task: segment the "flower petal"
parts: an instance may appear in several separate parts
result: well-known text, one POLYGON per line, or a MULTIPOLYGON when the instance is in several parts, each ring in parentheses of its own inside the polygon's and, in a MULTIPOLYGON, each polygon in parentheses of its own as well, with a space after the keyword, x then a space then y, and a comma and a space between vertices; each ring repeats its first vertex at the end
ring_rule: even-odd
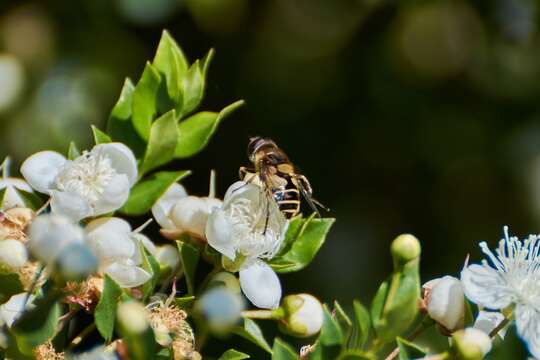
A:
POLYGON ((120 218, 108 218, 98 219, 91 222, 86 229, 88 243, 98 257, 102 266, 107 265, 113 262, 121 260, 130 259, 136 252, 136 248, 135 244, 131 238, 130 227, 128 223, 120 218))
MULTIPOLYGON (((478 314, 473 327, 482 331, 489 335, 505 318, 504 315, 499 312, 490 311, 486 311, 480 310, 478 314)), ((507 328, 503 328, 497 333, 503 340, 506 333, 507 328)))
POLYGON ((88 201, 77 193, 65 192, 54 190, 51 193, 51 211, 55 214, 65 216, 70 218, 74 221, 78 221, 85 218, 93 215, 93 212, 88 201))
POLYGON ((427 304, 427 309, 429 316, 447 329, 453 331, 463 326, 465 306, 464 305, 464 295, 461 283, 457 278, 450 276, 445 276, 434 283, 429 296, 429 300, 427 304))
POLYGON ((535 358, 540 359, 540 312, 531 306, 525 305, 517 305, 515 311, 515 318, 518 335, 526 342, 530 352, 535 358))
POLYGON ((154 217, 160 226, 165 229, 175 229, 174 223, 169 219, 169 215, 171 210, 178 200, 188 196, 186 191, 184 187, 177 183, 173 183, 167 190, 156 202, 152 207, 151 211, 154 217))
POLYGON ((0 319, 4 321, 8 327, 11 327, 13 323, 16 319, 22 312, 26 308, 30 308, 34 307, 32 304, 34 297, 33 295, 30 295, 27 300, 27 293, 21 293, 12 296, 8 301, 0 306, 0 319))
POLYGON ((121 287, 126 288, 130 288, 139 286, 143 284, 148 281, 151 277, 151 275, 140 267, 132 265, 128 265, 117 262, 110 264, 105 270, 105 274, 106 273, 118 283, 121 287))
POLYGON ((136 159, 130 148, 121 143, 113 142, 114 143, 97 144, 92 150, 92 152, 97 152, 108 157, 112 163, 112 167, 120 174, 125 174, 131 187, 137 181, 138 172, 136 159))
POLYGON ((143 258, 141 252, 141 244, 151 255, 156 256, 157 249, 155 245, 146 235, 139 233, 132 233, 131 238, 134 243, 136 247, 135 252, 132 258, 133 263, 137 265, 143 263, 143 258))
POLYGON ((247 298, 256 306, 260 308, 273 309, 277 308, 280 302, 282 291, 280 281, 277 275, 269 265, 261 261, 256 261, 252 263, 244 265, 240 270, 239 275, 240 283, 242 290, 247 298))
POLYGON ((97 219, 93 220, 87 224, 84 230, 88 235, 95 231, 114 231, 127 233, 131 233, 132 229, 130 224, 125 220, 121 218, 115 217, 104 217, 97 219))
POLYGON ((127 176, 123 174, 119 175, 115 175, 107 185, 104 192, 101 195, 98 201, 93 204, 95 216, 112 212, 123 206, 129 197, 130 185, 127 176))
POLYGON ((225 214, 223 210, 218 208, 213 210, 209 217, 205 228, 205 232, 208 244, 216 250, 234 261, 236 256, 236 244, 233 239, 232 232, 233 225, 225 214))
POLYGON ((230 203, 234 201, 239 197, 247 199, 257 204, 260 201, 262 189, 258 186, 252 183, 248 183, 241 181, 237 181, 230 186, 227 191, 224 198, 224 206, 226 206, 230 203))
POLYGON ((0 241, 0 263, 7 266, 12 269, 17 269, 23 266, 28 260, 28 253, 26 248, 24 244, 18 240, 12 239, 6 239, 0 241))
POLYGON ((54 187, 54 182, 57 175, 62 167, 66 162, 66 158, 62 155, 53 151, 43 151, 32 155, 23 162, 20 170, 22 174, 31 187, 42 193, 49 193, 54 187))
POLYGON ((488 309, 497 310, 502 309, 509 305, 512 301, 512 296, 506 283, 501 273, 486 264, 480 265, 474 264, 462 270, 461 275, 461 279, 465 295, 473 302, 488 309))
POLYGON ((28 245, 35 257, 44 262, 53 262, 60 252, 68 245, 75 243, 83 243, 84 239, 84 235, 82 229, 76 225, 68 218, 62 216, 50 214, 46 214, 37 217, 31 224, 29 228, 29 238, 28 245))

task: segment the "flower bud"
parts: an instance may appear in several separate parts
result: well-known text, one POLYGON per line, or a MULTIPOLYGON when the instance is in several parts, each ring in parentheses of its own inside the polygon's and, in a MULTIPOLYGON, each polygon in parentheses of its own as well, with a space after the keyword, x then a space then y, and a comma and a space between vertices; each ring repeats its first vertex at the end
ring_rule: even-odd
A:
POLYGON ((280 329, 285 332, 293 336, 300 337, 309 337, 319 332, 323 322, 323 311, 322 306, 318 299, 311 295, 307 294, 288 295, 283 299, 282 306, 286 316, 280 321, 280 329))
POLYGON ((96 272, 98 267, 98 259, 85 244, 74 243, 69 245, 64 249, 61 252, 56 262, 56 268, 63 279, 67 281, 80 281, 86 279, 91 274, 96 272))
POLYGON ((0 266, 5 266, 12 270, 16 270, 23 266, 28 260, 28 253, 26 248, 24 244, 17 240, 12 239, 0 240, 0 266))
POLYGON ((157 248, 155 256, 157 261, 163 266, 170 268, 171 270, 176 268, 180 261, 178 250, 175 246, 168 244, 157 248))
POLYGON ((178 229, 195 236, 201 239, 205 239, 205 230, 208 217, 214 207, 220 207, 222 203, 219 199, 204 197, 189 196, 178 200, 172 209, 171 214, 171 220, 178 229))
POLYGON ((451 276, 445 276, 428 282, 423 286, 424 294, 424 300, 427 312, 429 316, 447 330, 451 332, 463 327, 465 310, 465 301, 463 289, 460 280, 451 276))
POLYGON ((240 284, 238 278, 234 275, 229 272, 223 271, 218 273, 212 277, 209 283, 209 287, 223 286, 232 292, 236 294, 240 294, 241 290, 240 284))
POLYGON ((239 294, 235 294, 224 287, 216 287, 209 290, 200 298, 195 307, 199 314, 204 316, 210 329, 218 333, 225 333, 239 321, 245 304, 239 294))
POLYGON ((402 234, 393 240, 391 247, 391 253, 394 260, 395 265, 402 265, 406 263, 419 257, 421 252, 421 248, 419 240, 414 236, 410 234, 402 234))
POLYGON ((147 312, 145 308, 141 303, 134 301, 127 301, 129 302, 120 303, 118 307, 117 314, 117 318, 119 323, 123 330, 129 333, 134 334, 139 334, 144 332, 149 326, 148 316, 147 312))
POLYGON ((453 344, 452 349, 457 359, 464 360, 478 360, 483 359, 486 354, 491 350, 492 345, 490 337, 487 334, 480 330, 472 328, 467 328, 453 334, 453 344))

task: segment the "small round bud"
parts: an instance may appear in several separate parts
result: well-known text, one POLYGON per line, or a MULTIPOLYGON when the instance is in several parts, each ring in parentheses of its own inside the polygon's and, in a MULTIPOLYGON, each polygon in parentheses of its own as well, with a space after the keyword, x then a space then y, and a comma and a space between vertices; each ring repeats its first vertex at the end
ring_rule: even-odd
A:
POLYGON ((421 246, 419 240, 414 236, 410 234, 403 234, 394 239, 391 245, 391 251, 394 261, 398 264, 404 264, 419 257, 421 252, 421 246))
POLYGON ((98 259, 85 244, 74 243, 69 245, 61 251, 56 262, 56 268, 63 279, 67 281, 80 281, 86 279, 91 274, 96 272, 98 268, 98 259))
POLYGON ((135 334, 139 334, 145 331, 149 326, 148 316, 147 312, 145 308, 141 303, 134 301, 129 301, 124 303, 119 304, 117 312, 117 318, 120 325, 126 332, 135 334))
POLYGON ((424 294, 424 300, 428 315, 447 330, 451 332, 463 327, 465 310, 465 301, 463 289, 460 280, 451 276, 445 276, 428 282, 423 286, 424 294))
POLYGON ((207 291, 196 304, 196 310, 205 318, 210 329, 218 333, 225 333, 239 321, 241 317, 241 313, 244 308, 244 303, 239 294, 236 294, 230 291, 226 287, 215 287, 207 291))
POLYGON ((236 276, 230 273, 231 272, 222 271, 213 276, 209 283, 210 288, 211 287, 223 286, 230 291, 236 294, 241 294, 241 289, 239 281, 236 276))
POLYGON ((0 266, 2 265, 7 267, 12 270, 18 269, 24 265, 28 260, 28 253, 26 248, 24 244, 17 240, 13 239, 9 239, 5 240, 0 240, 0 266))
POLYGON ((178 250, 175 246, 169 244, 157 247, 155 256, 157 261, 163 266, 172 269, 176 268, 180 261, 178 250))
POLYGON ((480 330, 472 328, 468 328, 458 331, 453 334, 453 345, 452 347, 455 354, 458 359, 467 360, 478 360, 483 359, 486 354, 491 350, 492 345, 490 337, 487 334, 480 330))
POLYGON ((319 332, 323 322, 323 309, 319 300, 310 294, 287 295, 283 300, 282 307, 285 313, 285 317, 281 320, 280 325, 281 330, 293 336, 302 337, 309 337, 319 332))

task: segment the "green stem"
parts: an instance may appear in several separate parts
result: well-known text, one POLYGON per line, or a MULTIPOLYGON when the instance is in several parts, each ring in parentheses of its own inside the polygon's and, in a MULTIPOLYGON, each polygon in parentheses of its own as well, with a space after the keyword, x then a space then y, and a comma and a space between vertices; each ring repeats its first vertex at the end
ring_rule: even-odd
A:
POLYGON ((282 319, 285 315, 283 309, 279 308, 275 310, 250 310, 244 311, 241 313, 242 317, 252 319, 275 320, 277 320, 282 319))
POLYGON ((388 310, 388 308, 393 301, 394 297, 396 296, 399 285, 399 279, 402 273, 398 272, 394 272, 392 276, 391 283, 382 313, 386 314, 388 310))
POLYGON ((79 333, 70 343, 67 347, 68 351, 79 345, 86 336, 92 332, 93 332, 96 327, 96 323, 92 322, 79 333))
MULTIPOLYGON (((406 340, 411 341, 415 339, 418 336, 425 330, 433 325, 435 323, 432 321, 426 321, 430 318, 426 315, 418 325, 406 338, 406 340)), ((392 352, 384 359, 387 360, 392 360, 398 356, 399 354, 399 346, 396 346, 392 352)))
POLYGON ((495 337, 498 333, 500 331, 512 320, 513 316, 511 313, 509 316, 504 318, 489 334, 489 335, 491 338, 495 337))

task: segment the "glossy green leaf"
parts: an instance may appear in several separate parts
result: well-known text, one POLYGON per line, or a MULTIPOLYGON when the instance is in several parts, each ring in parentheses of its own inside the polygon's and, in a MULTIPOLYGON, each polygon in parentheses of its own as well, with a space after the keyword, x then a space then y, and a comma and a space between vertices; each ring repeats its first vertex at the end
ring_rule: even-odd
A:
POLYGON ((233 333, 234 333, 244 338, 260 347, 269 353, 272 353, 272 350, 268 343, 265 339, 263 334, 260 328, 254 320, 248 319, 244 319, 244 323, 243 326, 238 326, 233 329, 233 333))
POLYGON ((374 298, 371 310, 372 323, 378 337, 385 342, 393 340, 396 336, 401 334, 408 329, 416 317, 418 312, 417 301, 419 296, 416 282, 414 278, 397 273, 393 275, 391 282, 386 281, 381 285, 374 298))
POLYGON ((206 79, 207 77, 209 67, 213 58, 215 52, 214 49, 210 49, 203 59, 201 61, 201 67, 203 78, 206 79))
POLYGON ((131 119, 132 113, 134 86, 130 79, 126 78, 120 95, 110 114, 107 125, 107 131, 111 138, 115 141, 121 142, 127 145, 135 154, 137 158, 142 157, 146 146, 144 141, 137 132, 131 119))
POLYGON ((303 232, 307 226, 316 215, 316 213, 314 213, 305 219, 300 215, 298 215, 293 218, 289 220, 289 223, 285 237, 278 252, 277 252, 276 256, 280 256, 289 251, 291 247, 294 242, 303 232))
POLYGON ((67 157, 69 160, 73 160, 80 156, 81 154, 75 143, 76 142, 71 141, 68 150, 67 157))
POLYGON ((20 293, 24 291, 23 285, 17 273, 8 273, 0 272, 0 304, 6 302, 12 296, 20 293))
POLYGON ((245 103, 241 100, 230 105, 223 109, 220 113, 208 112, 199 112, 180 122, 178 126, 179 134, 178 142, 175 153, 175 158, 185 158, 190 157, 202 150, 205 147, 216 130, 221 121, 238 108, 245 103))
POLYGON ((200 255, 199 250, 193 246, 181 241, 177 241, 177 245, 179 250, 180 255, 180 259, 188 291, 188 295, 194 295, 194 279, 195 273, 199 259, 200 255))
POLYGON ((275 338, 272 350, 272 360, 299 360, 299 355, 294 351, 290 345, 284 342, 278 338, 275 338))
POLYGON ((92 125, 91 127, 93 134, 95 144, 109 143, 111 142, 111 138, 105 133, 96 127, 97 126, 92 125))
POLYGON ((165 192, 169 187, 169 186, 187 176, 192 172, 188 171, 163 171, 161 172, 153 173, 138 183, 132 188, 127 203, 119 210, 123 213, 132 216, 143 215, 149 211, 154 204, 165 192))
POLYGON ((145 283, 142 288, 144 299, 147 299, 152 293, 159 280, 161 275, 160 264, 150 252, 146 249, 142 243, 138 246, 140 246, 140 250, 143 258, 142 268, 148 272, 151 276, 150 280, 145 283))
POLYGON ((139 136, 146 141, 148 140, 153 119, 157 112, 157 106, 158 92, 161 81, 161 77, 156 69, 149 63, 147 63, 140 79, 133 91, 132 110, 132 123, 139 136))
POLYGON ((154 121, 151 126, 150 135, 144 158, 141 166, 140 167, 140 173, 143 174, 169 162, 174 158, 175 151, 178 140, 178 130, 175 111, 171 110, 154 121))
POLYGON ((52 338, 56 331, 56 327, 61 313, 58 301, 62 295, 61 291, 54 290, 45 293, 43 297, 39 298, 34 301, 34 308, 25 312, 14 324, 11 329, 20 351, 25 354, 31 354, 34 349, 39 345, 52 338))
POLYGON ((179 112, 179 118, 182 118, 186 115, 194 111, 201 103, 204 95, 205 85, 205 81, 199 60, 196 60, 190 67, 183 78, 181 80, 181 86, 183 97, 183 104, 181 109, 179 112))
POLYGON ((354 322, 353 326, 354 330, 354 335, 350 345, 354 348, 359 349, 363 348, 367 341, 369 336, 371 327, 370 316, 368 311, 359 301, 355 300, 353 301, 354 317, 354 322))
POLYGON ((335 219, 331 218, 324 218, 320 219, 314 219, 308 222, 305 228, 301 231, 299 235, 293 242, 289 250, 281 255, 274 257, 270 262, 276 272, 285 273, 298 271, 306 267, 314 258, 325 241, 327 234, 335 219), (291 263, 295 266, 288 266, 281 268, 278 266, 291 263))
POLYGON ((161 102, 165 105, 161 110, 165 112, 171 109, 175 109, 180 112, 183 107, 183 97, 182 80, 188 70, 188 63, 183 53, 178 45, 168 32, 164 30, 161 37, 153 64, 155 68, 162 76, 162 89, 164 86, 165 94, 159 94, 165 97, 161 102))
POLYGON ((224 353, 220 356, 218 360, 241 360, 250 358, 250 356, 246 354, 233 349, 229 349, 224 353))
POLYGON ((112 337, 116 318, 116 314, 118 303, 123 293, 123 292, 119 285, 107 275, 105 275, 104 280, 103 291, 94 313, 96 326, 100 334, 105 340, 110 341, 112 337))
POLYGON ((325 303, 323 307, 324 314, 320 337, 319 339, 322 345, 327 346, 337 345, 341 345, 344 339, 342 330, 337 320, 333 317, 325 303))
POLYGON ((43 206, 44 202, 44 201, 37 193, 29 192, 17 188, 13 188, 13 189, 19 196, 23 201, 26 206, 27 207, 35 211, 39 209, 43 206))
POLYGON ((377 358, 373 355, 359 350, 349 349, 341 353, 337 360, 377 360, 377 358))
POLYGON ((424 358, 427 353, 424 349, 413 343, 397 336, 396 340, 399 348, 399 360, 410 360, 424 358))

